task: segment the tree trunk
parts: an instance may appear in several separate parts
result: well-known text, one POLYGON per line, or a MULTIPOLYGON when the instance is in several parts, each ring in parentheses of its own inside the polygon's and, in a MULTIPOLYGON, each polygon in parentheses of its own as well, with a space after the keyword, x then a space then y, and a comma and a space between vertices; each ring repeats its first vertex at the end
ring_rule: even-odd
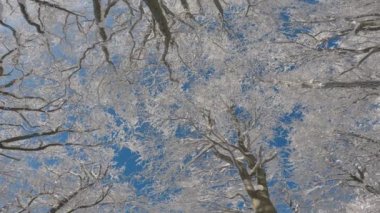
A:
POLYGON ((276 210, 271 200, 270 200, 268 188, 266 178, 266 174, 264 169, 262 168, 258 168, 257 171, 257 177, 256 175, 258 185, 259 187, 255 191, 255 192, 252 197, 253 208, 254 208, 256 213, 276 213, 276 210))
POLYGON ((260 191, 256 190, 254 198, 252 198, 252 203, 256 213, 276 213, 276 210, 270 199, 268 195, 267 196, 268 191, 264 190, 260 191))

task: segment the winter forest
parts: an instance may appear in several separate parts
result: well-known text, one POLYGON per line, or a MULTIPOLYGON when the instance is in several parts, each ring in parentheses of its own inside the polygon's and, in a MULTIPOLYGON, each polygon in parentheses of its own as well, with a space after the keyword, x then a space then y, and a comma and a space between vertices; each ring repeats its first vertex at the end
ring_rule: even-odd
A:
POLYGON ((376 0, 80 0, 0 0, 0 212, 9 213, 71 212, 186 213, 230 212, 283 213, 377 213, 380 207, 380 1, 376 0))

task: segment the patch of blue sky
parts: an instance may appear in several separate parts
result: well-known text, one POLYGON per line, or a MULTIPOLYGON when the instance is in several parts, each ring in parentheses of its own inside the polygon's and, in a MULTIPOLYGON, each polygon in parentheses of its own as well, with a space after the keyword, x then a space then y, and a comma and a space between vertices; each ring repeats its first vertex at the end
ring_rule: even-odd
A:
POLYGON ((318 44, 317 49, 321 50, 324 49, 334 49, 338 48, 341 40, 341 37, 339 36, 333 36, 331 37, 319 45, 318 44))
POLYGON ((279 202, 281 203, 276 203, 275 206, 278 211, 278 212, 283 213, 293 213, 293 211, 289 206, 289 205, 283 202, 279 202))
POLYGON ((191 88, 191 84, 196 80, 195 73, 194 73, 189 69, 185 66, 181 66, 181 69, 180 67, 179 71, 184 73, 186 77, 187 80, 185 81, 181 87, 182 90, 185 91, 189 91, 191 88))
POLYGON ((119 67, 121 65, 123 56, 119 54, 116 54, 112 56, 111 59, 112 63, 117 67, 119 67))
POLYGON ((143 164, 139 161, 140 155, 137 153, 125 147, 120 150, 118 150, 113 160, 114 161, 116 162, 116 167, 124 167, 124 175, 126 176, 130 176, 137 173, 142 171, 143 169, 143 164))
POLYGON ((247 122, 251 120, 252 120, 252 116, 250 112, 245 108, 242 106, 234 106, 233 109, 233 115, 236 116, 237 119, 242 122, 247 122))
POLYGON ((238 136, 237 131, 233 130, 231 130, 228 135, 227 138, 228 136, 228 141, 230 141, 230 143, 235 144, 233 145, 237 144, 238 140, 238 136))
POLYGON ((64 147, 66 152, 69 156, 74 156, 76 152, 75 148, 72 146, 66 146, 64 147))
POLYGON ((22 84, 24 87, 29 88, 29 89, 25 91, 24 89, 24 94, 34 94, 34 89, 41 88, 39 87, 49 86, 46 84, 46 80, 37 76, 33 76, 23 79, 22 84))
POLYGON ((103 19, 104 27, 107 28, 112 28, 114 26, 115 22, 114 18, 118 16, 116 16, 111 14, 112 15, 108 15, 104 21, 103 19))
MULTIPOLYGON (((124 167, 124 174, 125 176, 129 176, 136 173, 140 171, 142 171, 143 167, 138 161, 140 157, 138 153, 134 152, 128 148, 124 147, 120 149, 116 146, 115 145, 111 147, 115 150, 116 154, 113 160, 114 161, 116 162, 116 167, 124 167)), ((113 107, 109 107, 105 109, 107 113, 109 113, 113 118, 113 119, 118 127, 123 126, 124 131, 127 133, 127 138, 132 133, 127 125, 127 122, 123 119, 120 116, 115 110, 113 107)), ((102 140, 106 141, 111 139, 109 138, 115 138, 118 136, 118 132, 114 131, 109 135, 102 139, 102 140)))
MULTIPOLYGON (((223 26, 229 30, 228 37, 231 40, 233 40, 241 42, 241 43, 246 42, 246 34, 245 36, 244 31, 239 28, 235 23, 231 23, 228 22, 223 26)), ((246 28, 245 30, 247 30, 246 28)))
POLYGON ((51 51, 51 52, 54 56, 55 57, 60 60, 64 60, 65 62, 70 64, 71 65, 75 65, 77 64, 77 60, 76 57, 72 56, 69 56, 72 54, 67 54, 64 49, 64 46, 61 44, 55 44, 50 47, 51 51))
POLYGON ((44 164, 46 164, 48 166, 53 166, 58 165, 61 161, 59 158, 53 157, 52 158, 48 158, 44 159, 44 164))
POLYGON ((291 112, 284 115, 280 118, 280 121, 285 124, 290 124, 294 121, 298 120, 302 121, 304 114, 303 116, 302 110, 304 110, 304 109, 301 104, 297 104, 293 107, 292 112, 291 112))
POLYGON ((273 179, 269 179, 268 182, 268 187, 271 187, 276 186, 274 185, 278 183, 278 179, 276 178, 271 178, 273 179))
POLYGON ((280 31, 289 39, 294 39, 298 38, 298 35, 301 34, 305 33, 309 33, 311 28, 307 27, 295 27, 293 26, 289 23, 285 23, 280 27, 280 31))
POLYGON ((2 189, 2 192, 0 202, 0 206, 1 212, 3 212, 8 209, 8 205, 9 205, 11 200, 8 199, 13 197, 15 197, 21 193, 19 192, 26 192, 33 193, 33 188, 30 183, 31 182, 26 181, 25 178, 27 174, 25 174, 24 177, 20 178, 15 178, 16 181, 9 181, 9 179, 6 175, 1 175, 8 178, 0 178, 0 183, 3 189, 4 186, 7 187, 7 191, 3 190, 5 191, 4 194, 2 189), (5 185, 2 184, 6 183, 5 184, 5 185))
POLYGON ((187 154, 182 161, 183 164, 185 165, 190 162, 193 158, 193 156, 189 154, 187 154))
POLYGON ((247 122, 253 119, 253 118, 249 111, 243 107, 241 106, 235 106, 233 110, 234 110, 233 113, 239 121, 246 122, 247 122))
POLYGON ((215 32, 218 28, 222 27, 221 26, 220 22, 214 19, 212 19, 208 22, 207 23, 207 32, 215 32))
MULTIPOLYGON (((49 26, 52 27, 52 30, 56 37, 57 36, 58 36, 62 38, 65 37, 64 28, 62 25, 57 24, 55 25, 49 26)), ((55 40, 55 42, 58 42, 58 40, 55 40)))
POLYGON ((13 68, 15 67, 8 65, 10 64, 4 63, 3 66, 4 72, 2 77, 1 75, 0 82, 0 86, 7 84, 11 81, 22 76, 23 74, 22 72, 15 69, 13 68))
MULTIPOLYGON (((153 189, 152 188, 154 182, 150 179, 143 177, 137 173, 141 172, 140 171, 138 167, 134 172, 134 174, 130 174, 126 175, 124 174, 121 176, 120 176, 118 181, 125 183, 129 183, 130 184, 134 187, 136 191, 135 191, 138 196, 143 195, 149 197, 150 193, 153 189)), ((139 164, 138 166, 141 166, 142 170, 144 169, 144 165, 140 163, 139 164)), ((121 167, 124 165, 122 164, 119 166, 121 167)))
POLYGON ((275 147, 282 147, 288 145, 288 143, 287 138, 289 133, 289 129, 282 127, 284 126, 280 126, 282 125, 278 126, 273 129, 275 137, 274 136, 274 140, 271 141, 270 144, 275 147))
POLYGON ((147 67, 149 65, 155 65, 159 64, 159 62, 156 54, 155 54, 151 52, 151 53, 148 54, 146 58, 147 67))
POLYGON ((77 120, 77 116, 75 115, 71 115, 73 114, 69 115, 68 116, 66 122, 64 126, 65 128, 69 128, 74 125, 77 120))
MULTIPOLYGON (((5 27, 0 27, 0 32, 2 36, 7 37, 9 37, 5 40, 9 40, 12 39, 13 36, 12 31, 5 27)), ((8 23, 5 21, 6 24, 10 24, 8 23)))
POLYGON ((78 78, 79 82, 81 85, 85 85, 87 83, 88 79, 86 78, 88 73, 87 74, 87 70, 83 68, 81 68, 77 73, 78 78))
POLYGON ((329 38, 326 43, 326 47, 329 49, 337 48, 340 42, 340 38, 341 40, 340 36, 336 36, 329 38))
POLYGON ((191 126, 187 124, 181 124, 177 126, 175 133, 175 137, 180 138, 178 139, 193 138, 199 138, 201 137, 200 133, 199 133, 191 126))
POLYGON ((199 73, 206 81, 210 80, 210 79, 215 72, 215 69, 213 67, 209 67, 205 69, 200 69, 199 73))
POLYGON ((244 30, 236 24, 231 22, 225 22, 224 27, 228 29, 228 35, 227 35, 229 40, 234 41, 234 45, 233 50, 242 53, 248 50, 247 47, 248 40, 246 35, 244 32, 248 31, 245 28, 244 30))
POLYGON ((65 91, 67 96, 71 96, 77 93, 76 92, 74 89, 73 89, 69 87, 65 88, 65 91))
POLYGON ((26 161, 29 167, 33 169, 38 170, 42 165, 42 163, 37 159, 39 158, 35 157, 30 156, 26 158, 26 161))
POLYGON ((282 22, 286 23, 290 23, 290 19, 291 21, 290 16, 289 11, 288 11, 285 9, 283 9, 280 13, 279 17, 282 22))
MULTIPOLYGON (((17 28, 21 28, 24 30, 22 31, 30 32, 34 32, 37 30, 33 26, 28 24, 25 19, 22 19, 17 16, 13 15, 8 15, 10 16, 4 17, 2 21, 6 23, 6 24, 11 26, 17 30, 17 28)), ((12 33, 9 29, 4 27, 0 27, 0 31, 2 29, 5 31, 12 33)))
POLYGON ((229 203, 226 205, 227 209, 233 209, 234 208, 234 204, 233 203, 229 203))
MULTIPOLYGON (((286 179, 290 179, 293 175, 294 170, 295 168, 293 164, 289 159, 291 154, 291 152, 290 152, 285 149, 280 149, 278 153, 278 158, 279 156, 281 166, 282 168, 281 175, 286 179)), ((290 186, 288 185, 288 187, 292 187, 290 186)))
POLYGON ((291 16, 288 10, 287 9, 283 9, 280 13, 279 18, 282 21, 282 25, 281 25, 279 30, 289 39, 293 40, 299 37, 298 36, 298 35, 304 33, 309 33, 311 29, 310 27, 302 26, 294 26, 291 22, 291 16))
POLYGON ((118 115, 113 107, 108 107, 106 110, 106 112, 110 114, 113 118, 117 126, 119 127, 126 122, 126 121, 121 118, 120 115, 118 115))
POLYGON ((46 139, 49 141, 63 143, 67 142, 69 138, 70 133, 66 131, 62 132, 61 132, 57 134, 50 136, 46 139))
POLYGON ((187 81, 183 84, 181 88, 182 88, 183 91, 189 91, 191 87, 191 84, 194 80, 195 82, 195 77, 191 77, 193 78, 188 79, 188 81, 187 81))
POLYGON ((303 2, 314 5, 319 3, 319 0, 302 0, 303 2))
POLYGON ((291 179, 295 168, 293 164, 290 160, 290 156, 292 152, 290 145, 291 141, 289 139, 289 134, 292 129, 290 126, 294 121, 301 120, 303 119, 303 115, 302 110, 304 110, 301 104, 296 104, 293 108, 291 112, 285 114, 279 118, 280 124, 273 129, 274 133, 274 138, 268 143, 273 147, 275 147, 278 151, 278 155, 280 163, 282 168, 281 175, 285 178, 288 189, 293 190, 297 189, 299 187, 298 184, 291 179))
POLYGON ((244 202, 243 201, 239 201, 239 203, 238 201, 236 205, 237 209, 242 210, 246 207, 244 202))

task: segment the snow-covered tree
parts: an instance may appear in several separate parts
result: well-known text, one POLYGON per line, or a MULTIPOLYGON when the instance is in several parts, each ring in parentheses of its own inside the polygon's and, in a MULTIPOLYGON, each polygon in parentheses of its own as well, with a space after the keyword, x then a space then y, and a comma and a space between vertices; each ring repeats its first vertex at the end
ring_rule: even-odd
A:
MULTIPOLYGON (((274 202, 280 206, 286 202, 290 210, 303 212, 311 209, 341 212, 352 208, 351 203, 357 200, 355 205, 368 199, 372 206, 376 204, 373 197, 378 196, 379 178, 377 173, 378 145, 376 136, 378 132, 378 95, 379 82, 377 73, 378 59, 377 49, 378 27, 378 5, 372 1, 367 2, 347 1, 342 2, 330 1, 304 3, 289 1, 275 7, 268 2, 249 7, 245 4, 223 4, 223 16, 216 18, 219 10, 213 7, 213 1, 206 7, 212 11, 205 12, 204 21, 207 31, 192 30, 185 35, 177 34, 175 41, 179 48, 176 53, 169 52, 166 58, 174 61, 183 54, 179 62, 170 64, 178 83, 168 84, 157 81, 142 87, 143 93, 153 98, 142 100, 145 116, 151 118, 151 123, 167 137, 156 140, 161 145, 146 146, 147 150, 141 154, 147 161, 158 147, 164 147, 151 162, 150 173, 160 171, 163 175, 154 189, 163 194, 171 194, 168 203, 170 209, 206 211, 246 210, 255 207, 250 205, 250 196, 242 174, 242 165, 252 169, 255 161, 244 155, 250 153, 257 159, 262 155, 264 159, 272 159, 272 153, 278 152, 276 159, 264 166, 274 202), (235 113, 245 113, 249 121, 234 120, 235 113), (250 145, 246 153, 242 153, 243 148, 238 145, 239 138, 250 145), (191 44, 180 37, 195 33, 191 44), (249 122, 266 126, 249 126, 249 122), (253 142, 251 134, 259 134, 253 142), (239 130, 247 135, 239 137, 239 130)), ((253 182, 258 181, 253 174, 249 180, 253 182)), ((195 19, 202 15, 194 14, 195 19)))
POLYGON ((7 186, 1 188, 0 209, 7 212, 51 212, 96 211, 109 212, 121 210, 163 212, 239 212, 314 211, 372 211, 378 207, 379 183, 379 78, 379 47, 380 15, 377 1, 288 0, 282 1, 238 0, 191 1, 187 0, 91 0, 79 1, 5 0, 0 2, 0 184, 7 186), (134 176, 126 177, 114 161, 123 147, 138 154, 144 169, 134 176))

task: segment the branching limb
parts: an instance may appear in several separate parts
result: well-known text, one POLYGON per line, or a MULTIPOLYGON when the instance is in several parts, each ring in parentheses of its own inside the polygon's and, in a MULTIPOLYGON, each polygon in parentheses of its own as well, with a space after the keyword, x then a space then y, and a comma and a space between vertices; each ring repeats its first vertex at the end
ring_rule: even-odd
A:
POLYGON ((21 12, 22 13, 24 18, 27 22, 29 24, 35 27, 38 33, 43 34, 44 34, 44 32, 39 24, 38 24, 33 21, 32 20, 29 15, 26 8, 25 1, 26 0, 18 0, 18 2, 21 12))

